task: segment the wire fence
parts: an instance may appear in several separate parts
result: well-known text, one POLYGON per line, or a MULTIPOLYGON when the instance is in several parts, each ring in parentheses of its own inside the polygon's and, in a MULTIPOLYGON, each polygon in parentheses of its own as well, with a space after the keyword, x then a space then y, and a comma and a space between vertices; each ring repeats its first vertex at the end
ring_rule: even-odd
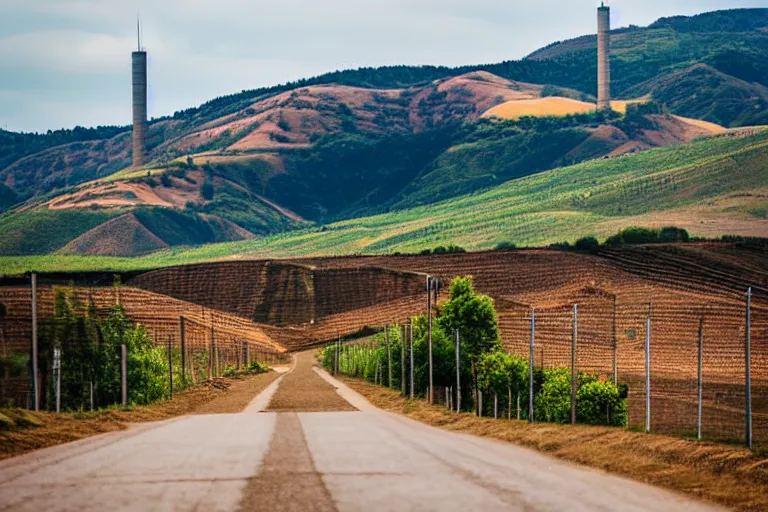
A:
MULTIPOLYGON (((37 387, 40 409, 54 410, 57 388, 65 397, 65 404, 79 404, 79 408, 100 407, 122 402, 120 389, 115 389, 122 378, 121 344, 109 337, 108 319, 116 306, 120 306, 131 330, 138 324, 151 342, 152 354, 139 361, 139 350, 131 345, 136 341, 130 331, 123 334, 127 347, 128 381, 139 368, 152 364, 164 367, 163 397, 167 398, 180 389, 220 376, 233 374, 256 362, 266 365, 289 362, 285 350, 254 323, 242 318, 146 291, 127 287, 82 287, 47 283, 36 286, 37 374, 37 381, 33 377, 33 348, 32 293, 29 286, 0 286, 0 406, 15 406, 35 408, 35 391, 37 387), (57 316, 57 302, 64 296, 77 313, 71 323, 63 323, 57 316), (73 358, 92 361, 89 365, 76 363, 73 358), (58 349, 58 368, 53 349, 58 349), (61 340, 67 338, 67 346, 61 346, 61 340)), ((131 397, 141 390, 131 389, 131 397)), ((160 397, 157 389, 153 397, 160 397)))

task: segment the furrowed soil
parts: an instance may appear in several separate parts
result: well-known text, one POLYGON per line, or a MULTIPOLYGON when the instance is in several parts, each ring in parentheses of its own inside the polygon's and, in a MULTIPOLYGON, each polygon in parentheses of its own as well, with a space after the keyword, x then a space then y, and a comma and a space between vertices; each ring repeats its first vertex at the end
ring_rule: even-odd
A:
POLYGON ((353 411, 357 410, 339 395, 333 386, 320 377, 313 369, 315 365, 314 350, 298 353, 294 369, 283 377, 275 394, 266 410, 272 412, 310 412, 333 411, 353 411))
POLYGON ((0 460, 15 456, 37 449, 65 443, 102 433, 123 430, 131 424, 164 420, 190 414, 216 414, 237 413, 243 410, 252 399, 279 376, 275 371, 262 374, 230 378, 219 378, 174 394, 173 399, 123 410, 115 408, 90 412, 68 413, 31 412, 14 409, 0 409, 0 413, 17 420, 18 425, 0 431, 0 460))
POLYGON ((363 396, 375 406, 427 424, 449 430, 516 443, 569 461, 619 474, 646 483, 667 488, 742 511, 768 511, 768 457, 737 447, 636 432, 615 428, 577 425, 531 424, 524 421, 479 418, 469 413, 455 414, 440 406, 430 406, 425 401, 404 399, 399 393, 361 380, 344 378, 345 383, 363 396))

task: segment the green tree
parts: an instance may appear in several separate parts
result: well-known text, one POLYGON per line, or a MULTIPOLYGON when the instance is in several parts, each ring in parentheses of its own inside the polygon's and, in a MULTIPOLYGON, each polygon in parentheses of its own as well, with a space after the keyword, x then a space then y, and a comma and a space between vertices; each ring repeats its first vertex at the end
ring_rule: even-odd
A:
POLYGON ((517 399, 522 391, 527 388, 528 376, 528 362, 523 358, 501 351, 497 351, 482 356, 478 362, 478 387, 488 392, 507 397, 507 403, 508 415, 511 415, 511 410, 513 398, 517 399))
POLYGON ((500 350, 501 346, 497 319, 493 299, 489 296, 476 294, 473 287, 472 278, 468 277, 456 277, 452 282, 450 288, 450 300, 443 305, 437 324, 445 332, 453 334, 457 328, 460 334, 461 350, 470 362, 475 400, 478 404, 478 370, 477 366, 481 357, 485 354, 500 350))

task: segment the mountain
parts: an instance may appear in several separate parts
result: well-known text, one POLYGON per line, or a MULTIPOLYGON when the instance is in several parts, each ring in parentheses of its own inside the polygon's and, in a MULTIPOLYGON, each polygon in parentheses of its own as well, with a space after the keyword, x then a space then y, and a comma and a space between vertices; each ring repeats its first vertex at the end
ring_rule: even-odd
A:
POLYGON ((226 96, 150 123, 148 142, 150 165, 132 170, 129 127, 78 128, 36 135, 0 131, 0 135, 0 254, 78 254, 130 256, 177 246, 242 241, 362 216, 435 203, 557 167, 669 145, 686 143, 724 131, 722 127, 768 123, 768 9, 721 11, 698 16, 661 19, 647 28, 622 28, 612 33, 614 90, 617 114, 594 113, 596 36, 555 43, 520 61, 457 68, 397 66, 337 72, 289 84, 226 96))
POLYGON ((225 259, 284 258, 326 255, 414 253, 444 245, 457 244, 469 250, 492 249, 503 242, 534 247, 564 241, 573 242, 580 237, 592 235, 604 239, 626 226, 638 225, 659 228, 672 224, 688 230, 692 236, 717 237, 728 234, 763 237, 768 230, 768 129, 751 128, 727 133, 690 143, 654 149, 616 158, 594 160, 513 180, 487 190, 424 206, 329 224, 240 242, 163 250, 137 258, 118 258, 45 256, 0 258, 0 274, 14 274, 34 269, 40 271, 130 270, 225 259))

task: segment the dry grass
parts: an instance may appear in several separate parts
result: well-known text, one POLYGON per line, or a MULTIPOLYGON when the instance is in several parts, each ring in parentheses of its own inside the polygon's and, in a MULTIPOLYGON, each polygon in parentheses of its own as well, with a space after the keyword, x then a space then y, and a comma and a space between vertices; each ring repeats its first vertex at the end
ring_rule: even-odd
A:
POLYGON ((544 98, 521 100, 517 100, 509 101, 494 107, 485 112, 482 117, 495 117, 503 119, 517 119, 524 116, 564 116, 573 114, 590 112, 596 110, 596 105, 594 104, 563 97, 548 97, 544 98))
MULTIPOLYGON (((23 412, 36 424, 13 427, 5 431, 0 431, 0 460, 15 456, 37 449, 65 443, 102 433, 123 430, 133 423, 158 421, 189 414, 201 414, 234 413, 242 411, 256 395, 279 376, 274 371, 264 374, 239 378, 222 378, 175 394, 173 400, 168 400, 149 405, 124 410, 116 408, 92 412, 59 414, 44 412, 23 412)), ((13 417, 21 414, 20 410, 1 409, 0 414, 13 417)))
POLYGON ((284 376, 278 388, 267 409, 272 412, 308 412, 331 411, 352 411, 357 410, 345 400, 336 392, 335 388, 314 372, 313 367, 315 363, 314 357, 315 351, 307 351, 298 354, 294 370, 284 376))
POLYGON ((425 401, 412 401, 402 398, 398 392, 376 386, 364 381, 345 379, 345 383, 364 396, 374 405, 382 409, 404 415, 427 424, 450 430, 512 442, 573 462, 619 474, 640 481, 666 488, 743 511, 768 511, 768 457, 757 455, 743 448, 628 431, 617 428, 542 424, 481 418, 465 413, 458 415, 438 406, 429 406, 425 401))

